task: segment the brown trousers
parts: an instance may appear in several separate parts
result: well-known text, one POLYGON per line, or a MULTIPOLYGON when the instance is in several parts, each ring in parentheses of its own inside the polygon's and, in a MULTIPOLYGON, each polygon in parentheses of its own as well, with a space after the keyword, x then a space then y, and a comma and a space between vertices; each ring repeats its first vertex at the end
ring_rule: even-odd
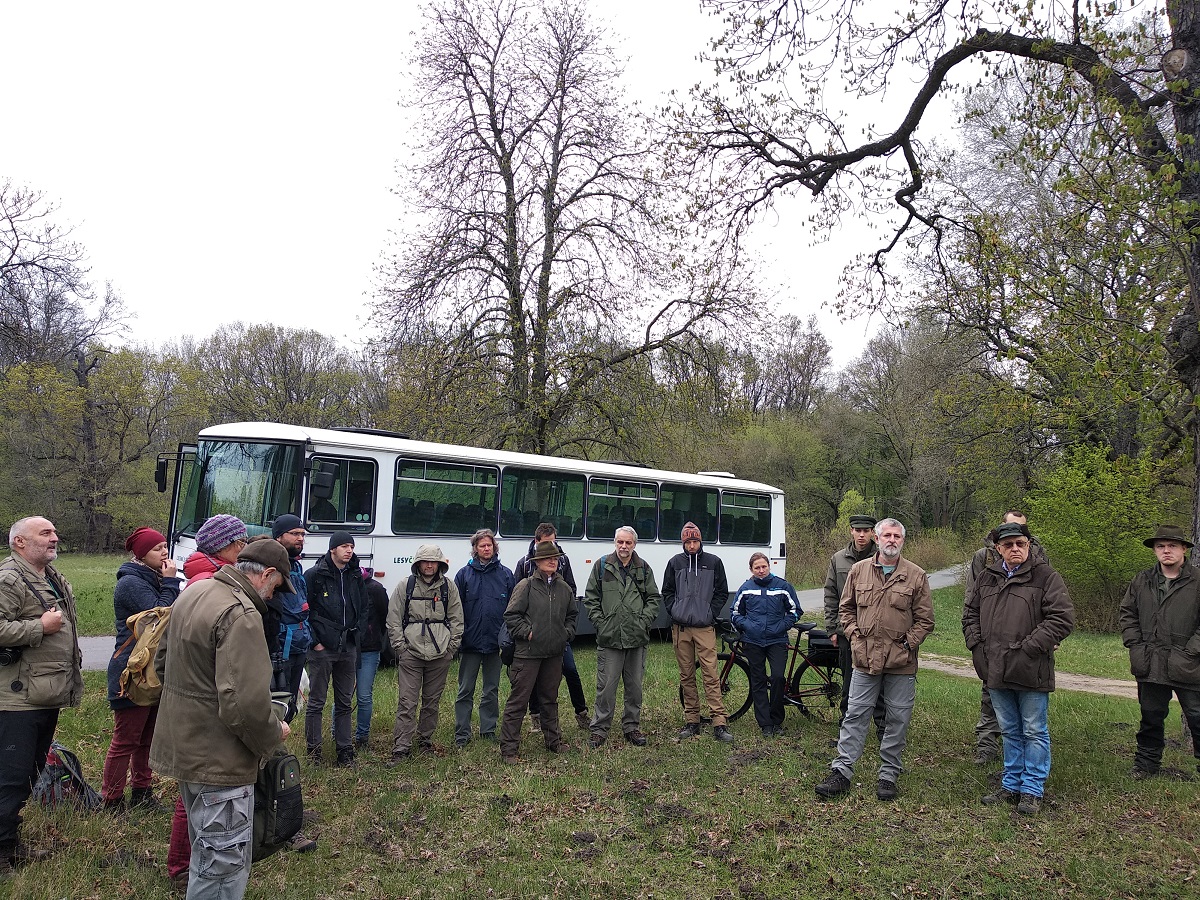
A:
POLYGON ((511 688, 504 710, 500 738, 501 753, 504 757, 517 756, 519 751, 522 724, 531 694, 536 690, 540 708, 540 722, 546 748, 553 750, 562 743, 558 714, 558 702, 559 688, 562 676, 562 653, 550 658, 532 659, 516 658, 509 667, 509 676, 511 688))
POLYGON ((696 724, 700 722, 701 710, 696 681, 696 670, 698 661, 707 703, 711 712, 714 727, 726 724, 727 718, 720 689, 715 627, 681 626, 677 624, 672 626, 672 639, 680 674, 680 681, 683 698, 685 724, 696 724))

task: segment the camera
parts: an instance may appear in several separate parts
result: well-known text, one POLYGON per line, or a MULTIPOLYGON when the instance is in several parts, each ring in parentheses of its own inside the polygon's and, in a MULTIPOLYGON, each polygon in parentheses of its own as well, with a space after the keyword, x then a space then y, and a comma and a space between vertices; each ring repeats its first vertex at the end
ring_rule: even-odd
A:
POLYGON ((0 668, 7 667, 13 665, 20 659, 22 652, 22 648, 18 647, 0 647, 0 668))

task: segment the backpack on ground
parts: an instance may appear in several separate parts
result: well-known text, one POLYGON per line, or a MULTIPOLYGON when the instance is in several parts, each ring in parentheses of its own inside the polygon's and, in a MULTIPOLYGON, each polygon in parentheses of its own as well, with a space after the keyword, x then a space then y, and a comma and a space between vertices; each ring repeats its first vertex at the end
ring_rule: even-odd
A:
POLYGON ((165 632, 171 613, 171 607, 155 607, 129 617, 126 621, 131 633, 131 637, 114 652, 114 658, 120 655, 131 642, 135 642, 126 666, 119 677, 120 697, 131 701, 140 706, 150 706, 159 702, 163 686, 154 668, 154 659, 165 632))
POLYGON ((253 854, 252 859, 256 862, 273 854, 284 847, 302 829, 303 803, 299 761, 294 755, 281 748, 276 751, 259 773, 254 790, 253 854))
POLYGON ((47 755, 46 764, 34 785, 32 795, 34 801, 47 809, 70 803, 83 811, 97 811, 104 805, 101 796, 84 778, 81 765, 77 755, 58 742, 54 740, 47 755))

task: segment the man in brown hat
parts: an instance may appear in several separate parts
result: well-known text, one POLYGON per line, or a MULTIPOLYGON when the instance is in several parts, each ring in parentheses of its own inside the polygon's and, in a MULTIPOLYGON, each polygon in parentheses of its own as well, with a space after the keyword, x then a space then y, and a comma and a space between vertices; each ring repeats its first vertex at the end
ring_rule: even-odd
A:
MULTIPOLYGON (((1142 543, 1154 550, 1158 564, 1134 577, 1122 602, 1120 616, 1123 643, 1130 650, 1131 670, 1137 681, 1141 720, 1137 736, 1132 777, 1139 780, 1152 776, 1159 771, 1164 745, 1164 724, 1172 693, 1178 697, 1188 726, 1194 736, 1200 732, 1200 573, 1187 561, 1187 550, 1194 546, 1178 526, 1160 525, 1155 534, 1142 543)), ((1200 741, 1193 751, 1200 760, 1200 741)))

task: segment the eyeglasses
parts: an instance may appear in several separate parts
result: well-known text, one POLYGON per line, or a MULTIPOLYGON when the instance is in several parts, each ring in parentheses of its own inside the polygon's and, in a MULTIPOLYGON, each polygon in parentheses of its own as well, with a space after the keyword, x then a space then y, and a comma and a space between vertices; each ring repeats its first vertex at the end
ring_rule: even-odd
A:
POLYGON ((307 536, 307 531, 303 529, 295 529, 284 533, 288 536, 294 537, 298 537, 302 538, 307 536))
POLYGON ((1016 541, 1007 541, 1003 542, 998 545, 999 549, 1003 550, 1008 549, 1023 549, 1030 546, 1030 542, 1027 540, 1018 540, 1016 541))

